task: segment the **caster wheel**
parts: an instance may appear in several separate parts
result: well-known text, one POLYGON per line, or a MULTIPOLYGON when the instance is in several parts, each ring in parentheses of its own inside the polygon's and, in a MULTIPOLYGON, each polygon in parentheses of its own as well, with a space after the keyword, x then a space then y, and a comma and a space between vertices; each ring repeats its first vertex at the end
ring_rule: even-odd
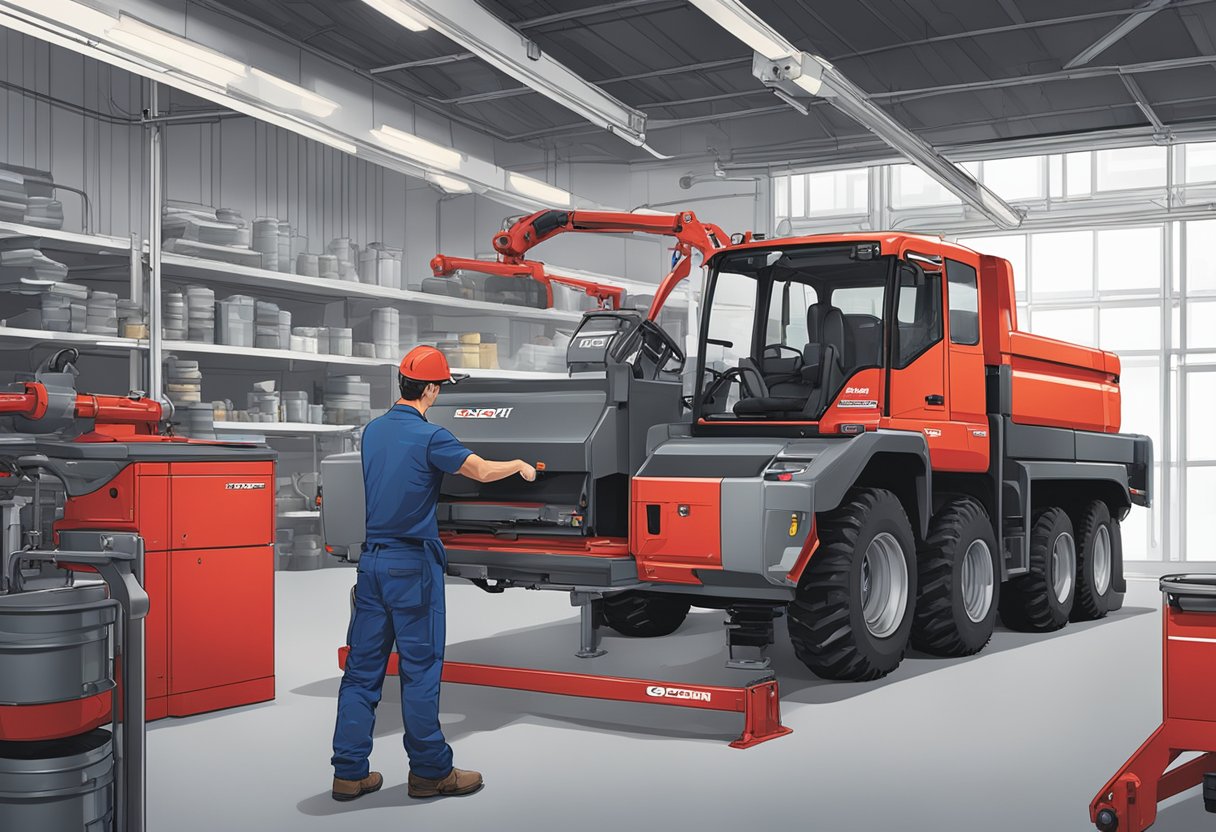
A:
POLYGON ((1119 825, 1117 813, 1110 809, 1103 809, 1098 812, 1096 820, 1096 828, 1102 832, 1116 832, 1119 825))

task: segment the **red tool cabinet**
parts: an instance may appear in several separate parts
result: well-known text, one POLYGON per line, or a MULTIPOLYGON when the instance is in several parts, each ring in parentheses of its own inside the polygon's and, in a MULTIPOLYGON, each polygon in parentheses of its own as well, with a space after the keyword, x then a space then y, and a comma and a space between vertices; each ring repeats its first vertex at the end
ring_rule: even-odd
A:
MULTIPOLYGON (((64 460, 83 461, 102 473, 100 486, 89 481, 87 493, 70 494, 54 530, 99 529, 138 532, 145 542, 144 585, 151 601, 145 633, 147 719, 189 715, 274 699, 274 451, 256 446, 167 440, 124 443, 63 443, 64 460)), ((75 702, 42 706, 0 706, 0 739, 24 740, 70 736, 110 720, 110 691, 75 702)))
POLYGON ((1160 579, 1163 601, 1163 723, 1096 796, 1090 807, 1091 820, 1103 832, 1141 832, 1155 823, 1158 803, 1202 783, 1207 773, 1216 772, 1216 575, 1171 575, 1160 579), (1203 752, 1199 757, 1166 771, 1171 764, 1186 752, 1203 752))

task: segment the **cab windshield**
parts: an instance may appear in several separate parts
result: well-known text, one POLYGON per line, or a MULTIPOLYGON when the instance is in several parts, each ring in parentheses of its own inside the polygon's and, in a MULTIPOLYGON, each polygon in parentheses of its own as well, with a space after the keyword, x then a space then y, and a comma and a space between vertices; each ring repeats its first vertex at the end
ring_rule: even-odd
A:
POLYGON ((863 368, 883 366, 884 318, 896 258, 879 256, 877 243, 816 245, 746 251, 725 255, 713 265, 706 295, 698 395, 699 417, 710 420, 758 420, 813 421, 819 418, 854 373, 863 368))

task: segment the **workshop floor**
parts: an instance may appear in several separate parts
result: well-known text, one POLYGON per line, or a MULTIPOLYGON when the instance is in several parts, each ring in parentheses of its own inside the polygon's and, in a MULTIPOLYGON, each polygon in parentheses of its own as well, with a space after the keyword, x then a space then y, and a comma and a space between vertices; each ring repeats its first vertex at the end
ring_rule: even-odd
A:
MULTIPOLYGON (((727 747, 742 725, 741 716, 451 685, 443 692, 443 721, 458 766, 483 770, 487 785, 479 794, 461 799, 410 801, 406 795, 397 682, 386 683, 372 765, 386 775, 383 791, 346 805, 330 800, 330 743, 339 678, 335 652, 345 634, 351 571, 332 569, 277 575, 278 699, 272 703, 154 724, 148 733, 150 831, 258 830, 264 832, 532 829, 616 832, 668 823, 701 830, 774 829, 1025 832, 1089 830, 1087 806, 1094 793, 1158 724, 1160 715, 1159 602, 1155 581, 1133 581, 1124 610, 1103 622, 1071 626, 1048 638, 999 631, 981 656, 955 662, 910 655, 896 673, 875 684, 820 682, 795 660, 781 625, 773 661, 781 682, 783 720, 795 733, 745 751, 727 747)), ((741 684, 756 674, 723 669, 722 612, 695 612, 675 636, 655 641, 604 638, 609 654, 593 661, 576 659, 578 613, 563 594, 516 590, 492 597, 467 584, 448 585, 448 659, 684 681, 741 684)), ((1210 824, 1197 790, 1164 805, 1155 832, 1193 832, 1210 824)))

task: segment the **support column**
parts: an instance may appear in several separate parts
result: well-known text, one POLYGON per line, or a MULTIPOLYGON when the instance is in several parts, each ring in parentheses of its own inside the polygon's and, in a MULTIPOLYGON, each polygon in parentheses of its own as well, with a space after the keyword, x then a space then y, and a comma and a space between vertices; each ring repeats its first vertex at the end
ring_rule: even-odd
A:
POLYGON ((161 260, 162 215, 162 176, 163 172, 162 155, 162 125, 156 120, 159 114, 159 84, 151 80, 150 87, 149 105, 144 111, 145 127, 148 137, 148 179, 149 183, 148 254, 149 278, 148 284, 149 362, 147 396, 158 401, 163 393, 161 260))

